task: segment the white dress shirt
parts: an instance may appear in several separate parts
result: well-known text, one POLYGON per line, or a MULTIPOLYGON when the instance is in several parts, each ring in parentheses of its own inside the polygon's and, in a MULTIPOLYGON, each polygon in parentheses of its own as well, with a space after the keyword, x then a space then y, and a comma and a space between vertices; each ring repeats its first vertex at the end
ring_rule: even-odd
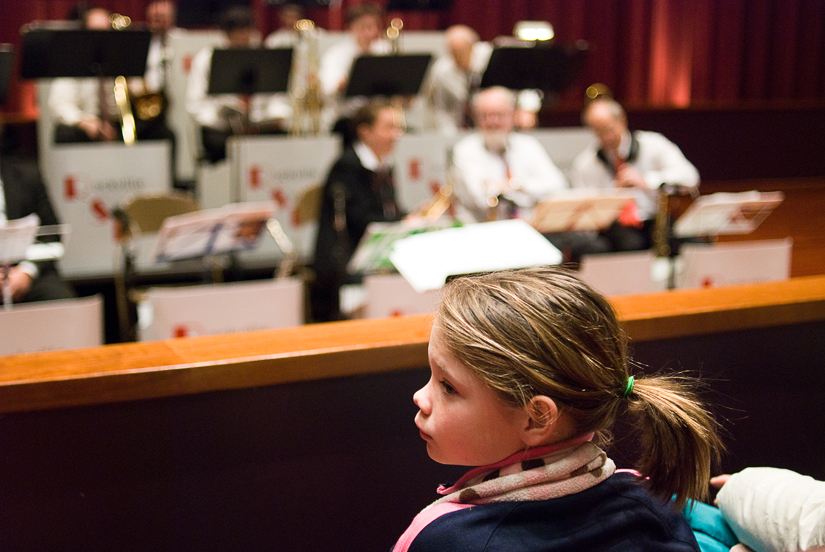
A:
POLYGON ((324 54, 321 60, 318 76, 324 101, 324 106, 322 118, 322 126, 327 129, 331 128, 338 118, 352 116, 365 102, 367 98, 345 98, 339 90, 340 83, 348 78, 355 59, 362 55, 383 55, 391 53, 391 45, 388 40, 380 39, 372 42, 368 51, 362 51, 353 36, 347 36, 340 42, 330 47, 324 54))
MULTIPOLYGON (((213 47, 207 47, 200 50, 193 58, 187 84, 186 103, 187 111, 199 125, 225 131, 230 130, 229 114, 243 114, 244 106, 241 96, 232 94, 207 95, 210 73, 213 47)), ((249 105, 249 121, 253 123, 263 123, 288 119, 291 115, 290 103, 286 94, 254 94, 249 105)))
MULTIPOLYGON (((635 158, 626 161, 639 172, 647 185, 647 189, 633 189, 639 217, 642 221, 655 219, 658 189, 663 183, 680 185, 696 189, 699 183, 699 172, 685 157, 678 147, 660 133, 645 131, 635 131, 633 135, 638 143, 638 152, 635 158)), ((605 189, 614 188, 614 178, 613 169, 602 162, 597 155, 599 144, 595 144, 588 147, 575 158, 571 170, 571 187, 576 188, 605 189)), ((629 133, 620 145, 619 152, 626 158, 630 150, 629 133)))
POLYGON ((516 185, 505 188, 502 195, 520 206, 522 215, 537 202, 567 188, 566 180, 562 172, 556 167, 539 141, 526 134, 510 133, 504 153, 492 152, 485 145, 483 137, 480 133, 474 133, 458 141, 453 150, 453 160, 456 179, 456 195, 464 207, 480 222, 487 220, 488 198, 497 195, 502 183, 509 179, 516 185))

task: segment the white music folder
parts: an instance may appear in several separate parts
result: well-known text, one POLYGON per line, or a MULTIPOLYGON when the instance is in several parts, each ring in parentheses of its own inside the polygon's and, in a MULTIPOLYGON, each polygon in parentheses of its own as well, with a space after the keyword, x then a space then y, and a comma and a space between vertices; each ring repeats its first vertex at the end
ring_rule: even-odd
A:
POLYGON ((513 219, 493 222, 471 224, 466 226, 433 231, 410 236, 394 243, 390 258, 397 269, 419 293, 441 289, 449 276, 543 265, 556 265, 562 262, 562 253, 525 220, 513 219))

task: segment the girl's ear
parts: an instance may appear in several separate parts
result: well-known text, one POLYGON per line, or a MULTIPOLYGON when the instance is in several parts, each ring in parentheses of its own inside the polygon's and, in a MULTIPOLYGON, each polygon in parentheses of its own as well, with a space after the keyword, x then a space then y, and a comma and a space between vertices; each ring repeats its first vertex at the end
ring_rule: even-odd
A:
POLYGON ((522 439, 527 446, 533 447, 556 441, 558 436, 562 429, 559 420, 559 411, 555 402, 547 396, 537 395, 531 399, 529 403, 525 406, 527 417, 527 423, 523 430, 522 439))

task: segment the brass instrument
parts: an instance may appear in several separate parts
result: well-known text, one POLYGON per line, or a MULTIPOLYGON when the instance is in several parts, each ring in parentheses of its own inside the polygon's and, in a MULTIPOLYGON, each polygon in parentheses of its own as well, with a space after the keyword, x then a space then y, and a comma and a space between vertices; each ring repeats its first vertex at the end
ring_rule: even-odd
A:
MULTIPOLYGON (((399 18, 393 18, 390 23, 386 31, 386 35, 390 43, 390 50, 393 55, 401 53, 400 43, 401 31, 403 28, 403 21, 399 18)), ((406 132, 407 128, 405 108, 405 102, 404 97, 396 96, 391 99, 392 106, 396 108, 397 114, 398 124, 402 131, 406 132)))
MULTIPOLYGON (((135 119, 133 114, 129 97, 128 84, 124 76, 118 76, 115 80, 113 91, 116 104, 120 115, 122 136, 125 144, 130 145, 134 144, 136 137, 136 130, 135 119)), ((118 30, 123 30, 127 28, 131 25, 131 20, 128 16, 124 16, 119 14, 112 14, 109 19, 113 29, 118 30)))
POLYGON ((124 76, 119 76, 115 79, 114 90, 115 101, 120 114, 123 139, 125 144, 130 145, 134 144, 136 136, 135 120, 130 106, 127 82, 124 76))
POLYGON ((400 41, 401 31, 403 28, 403 21, 399 18, 393 18, 390 22, 390 24, 386 31, 387 37, 391 45, 391 53, 396 54, 400 53, 400 41))
POLYGON ((314 22, 308 19, 302 19, 295 23, 295 29, 298 33, 299 43, 294 56, 298 60, 293 60, 291 77, 292 85, 290 93, 292 101, 292 122, 289 133, 294 136, 304 136, 309 135, 316 136, 320 133, 322 101, 318 77, 320 63, 318 49, 318 38, 314 22))
POLYGON ((166 93, 161 91, 159 92, 143 93, 132 98, 131 106, 135 117, 139 120, 144 122, 153 120, 163 116, 168 107, 169 103, 166 93))
POLYGON ((446 181, 430 199, 413 213, 413 218, 423 218, 431 221, 435 221, 451 209, 455 198, 453 194, 454 184, 454 172, 452 164, 452 153, 450 150, 448 157, 446 177, 446 181))
POLYGON ((671 249, 668 238, 669 212, 669 205, 670 197, 666 185, 661 185, 658 191, 657 204, 657 210, 651 237, 654 251, 657 257, 667 257, 671 254, 671 249))

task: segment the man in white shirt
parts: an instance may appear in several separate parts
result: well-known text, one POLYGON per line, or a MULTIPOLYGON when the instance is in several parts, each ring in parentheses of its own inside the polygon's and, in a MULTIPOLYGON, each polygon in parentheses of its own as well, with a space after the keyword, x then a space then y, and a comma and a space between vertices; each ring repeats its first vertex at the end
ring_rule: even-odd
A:
POLYGON ((357 109, 366 103, 366 98, 344 98, 351 68, 355 59, 363 55, 380 55, 390 53, 391 46, 388 40, 381 38, 383 27, 383 10, 375 4, 366 2, 350 7, 347 12, 347 22, 349 34, 344 40, 328 49, 322 57, 319 72, 319 80, 324 101, 323 120, 322 126, 327 129, 331 129, 339 119, 351 117, 357 109))
MULTIPOLYGON (((121 139, 121 134, 119 129, 118 110, 114 96, 114 80, 110 78, 66 78, 53 79, 49 92, 48 105, 56 124, 54 139, 55 143, 68 143, 102 141, 111 141, 121 139)), ((110 13, 102 8, 91 8, 83 14, 83 25, 85 29, 111 30, 110 13)))
POLYGON ((426 88, 426 95, 433 113, 435 128, 444 134, 453 135, 463 128, 472 128, 472 115, 470 100, 481 82, 481 78, 490 58, 492 47, 489 43, 480 41, 477 32, 465 25, 455 25, 448 28, 445 33, 445 43, 449 54, 440 57, 433 63, 426 88))
MULTIPOLYGON (((246 102, 243 96, 231 94, 207 95, 211 68, 212 54, 215 48, 207 47, 198 52, 193 59, 187 83, 186 109, 200 127, 204 155, 212 162, 218 162, 226 158, 226 141, 230 135, 250 133, 250 127, 259 133, 281 133, 292 112, 286 94, 254 94, 246 102)), ((226 36, 220 47, 227 48, 249 48, 258 46, 261 41, 251 9, 243 7, 234 7, 226 11, 221 17, 220 26, 226 36)))
POLYGON ((594 132, 597 142, 580 153, 573 162, 571 173, 571 187, 598 189, 627 188, 634 191, 637 212, 636 216, 627 212, 604 233, 614 251, 644 250, 651 247, 651 232, 656 214, 658 191, 663 184, 681 186, 695 193, 699 184, 699 172, 685 157, 678 147, 660 133, 641 131, 629 132, 625 111, 619 103, 608 97, 601 97, 587 104, 582 114, 582 122, 594 132))
POLYGON ((473 99, 472 107, 478 131, 459 141, 453 149, 453 161, 456 178, 456 195, 462 206, 472 214, 476 221, 482 221, 523 216, 539 201, 567 188, 565 177, 552 161, 544 148, 534 137, 513 131, 516 111, 516 93, 501 87, 492 87, 477 94, 473 99))

